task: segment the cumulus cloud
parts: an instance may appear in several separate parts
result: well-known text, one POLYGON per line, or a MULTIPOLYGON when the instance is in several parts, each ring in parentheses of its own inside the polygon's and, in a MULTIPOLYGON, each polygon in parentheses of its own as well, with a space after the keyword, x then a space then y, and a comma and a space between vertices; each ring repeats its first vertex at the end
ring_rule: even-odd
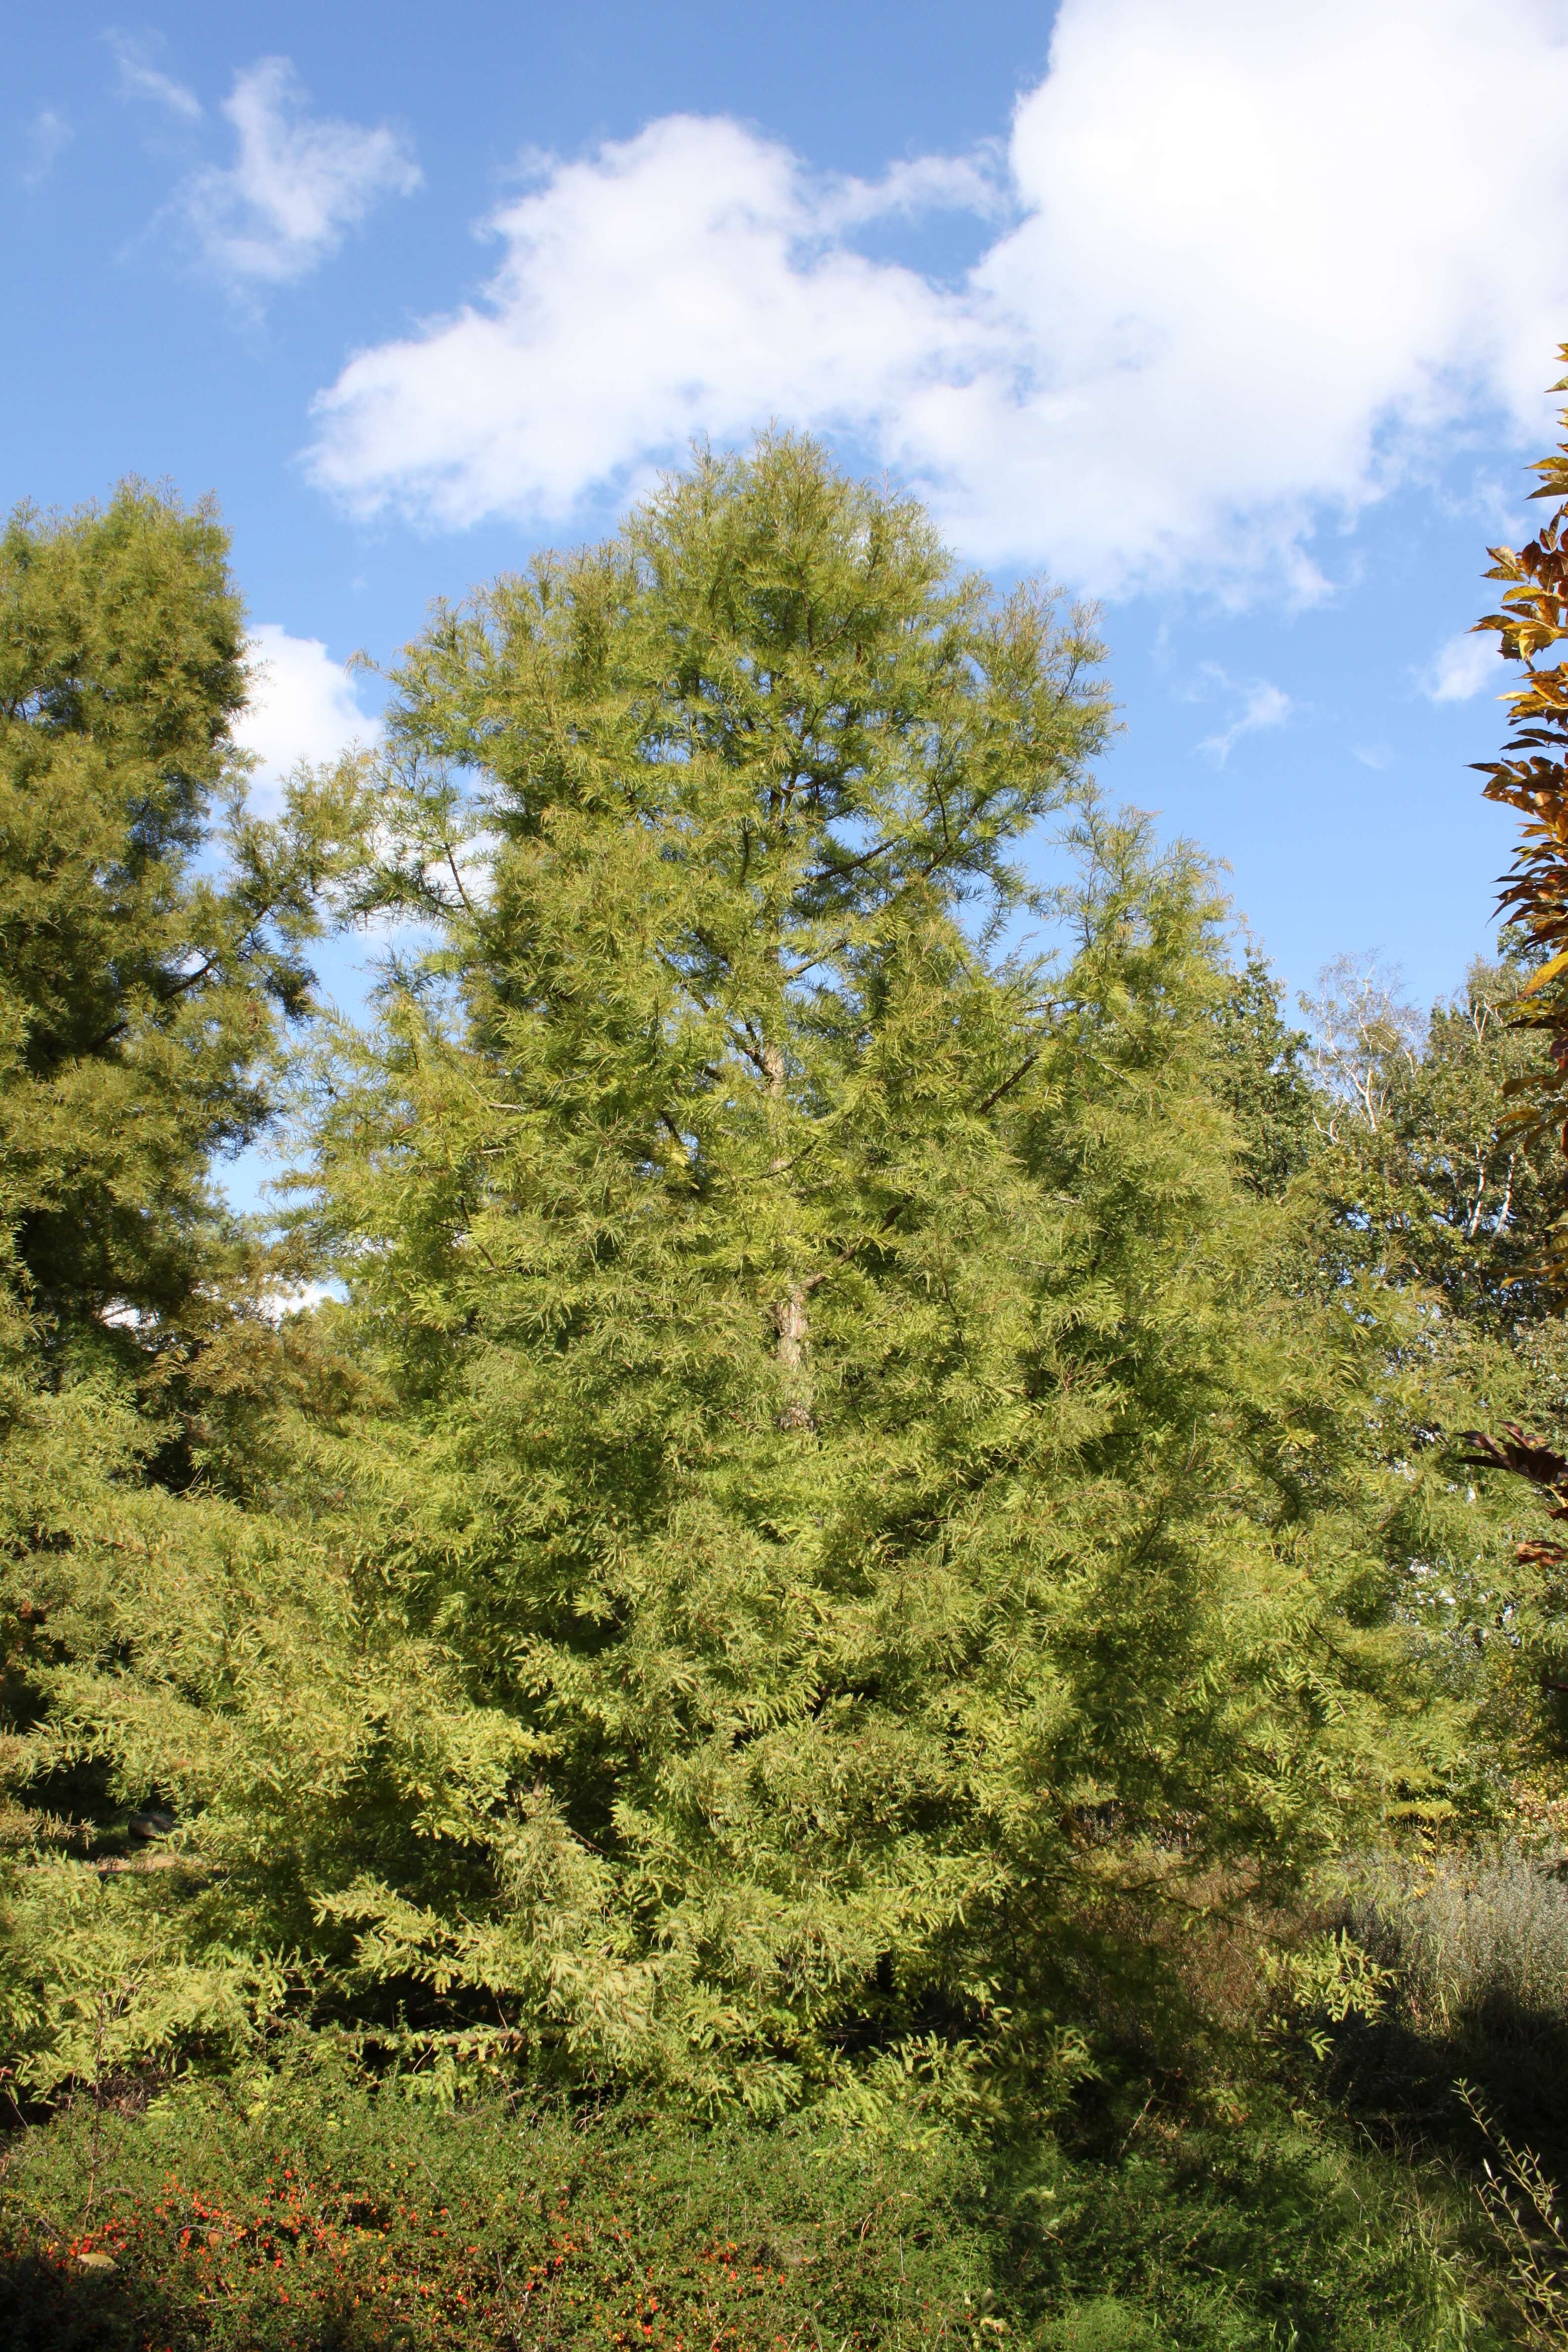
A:
POLYGON ((286 282, 302 276, 338 247, 347 229, 358 225, 383 195, 412 194, 423 178, 401 134, 386 124, 371 129, 307 113, 304 96, 288 59, 268 58, 239 73, 221 110, 237 134, 237 153, 231 166, 199 173, 184 189, 183 209, 210 265, 233 284, 251 287, 286 282))
POLYGON ((1448 639, 1437 652, 1423 678, 1422 688, 1428 699, 1437 704, 1470 699, 1490 686, 1499 696, 1504 691, 1511 673, 1500 669, 1499 639, 1493 633, 1463 632, 1448 639))
POLYGON ((933 348, 952 343, 946 299, 910 271, 877 266, 818 233, 813 194, 788 152, 732 123, 673 117, 584 163, 562 166, 494 222, 509 251, 485 302, 414 339, 362 354, 323 399, 316 477, 363 507, 395 501, 454 525, 496 511, 542 518, 565 513, 598 484, 614 485, 701 430, 731 436, 769 415, 851 428, 885 385, 921 375, 933 348))
POLYGON ((321 397, 310 463, 316 481, 360 511, 393 508, 447 528, 498 515, 548 524, 635 485, 698 431, 728 440, 769 419, 836 434, 916 481, 964 549, 988 562, 1043 562, 1074 581, 1111 592, 1198 576, 1237 592, 1261 575, 1314 593, 1309 540, 1325 505, 1348 517, 1430 457, 1454 422, 1490 410, 1535 433, 1568 305, 1568 0, 1516 0, 1500 40, 1494 0, 1317 0, 1310 9, 1258 8, 1255 0, 1061 0, 1047 79, 1021 100, 1001 159, 922 159, 875 183, 825 183, 786 149, 730 121, 672 117, 584 158, 556 163, 488 224, 503 251, 477 301, 353 359, 321 397), (982 259, 956 286, 856 249, 868 221, 933 203, 960 205, 995 223, 982 259))
POLYGON ((275 798, 283 778, 300 762, 325 763, 357 742, 369 742, 376 733, 376 720, 361 708, 350 673, 331 659, 322 641, 292 635, 278 624, 259 624, 250 640, 251 694, 234 735, 241 748, 255 754, 259 763, 252 778, 252 790, 263 805, 275 798))

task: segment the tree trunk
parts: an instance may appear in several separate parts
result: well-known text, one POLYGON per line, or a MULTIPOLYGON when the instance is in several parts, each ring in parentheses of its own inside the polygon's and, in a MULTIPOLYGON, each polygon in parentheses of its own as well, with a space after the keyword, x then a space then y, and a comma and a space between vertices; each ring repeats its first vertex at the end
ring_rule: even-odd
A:
MULTIPOLYGON (((808 1289, 805 1283, 795 1283, 771 1308, 777 1336, 776 1352, 784 1400, 779 1417, 779 1427, 788 1430, 810 1430, 815 1424, 810 1404, 808 1289)), ((785 1060, 782 1047, 771 1044, 763 1048, 763 1061, 771 1097, 782 1098, 785 1082, 785 1060)), ((773 1173, 783 1176, 788 1166, 787 1155, 781 1155, 773 1162, 773 1173)))

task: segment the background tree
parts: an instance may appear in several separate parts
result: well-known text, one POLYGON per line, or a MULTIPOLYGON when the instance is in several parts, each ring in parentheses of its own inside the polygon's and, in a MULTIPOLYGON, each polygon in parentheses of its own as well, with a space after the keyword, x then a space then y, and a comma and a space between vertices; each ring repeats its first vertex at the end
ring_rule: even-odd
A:
POLYGON ((1239 1171, 1249 1188, 1265 1197, 1279 1199, 1313 1157, 1319 1106, 1312 1085, 1307 1033, 1289 1025, 1282 1016, 1283 991, 1260 954, 1250 947, 1218 1005, 1215 1018, 1215 1084, 1219 1101, 1233 1123, 1239 1171))
MULTIPOLYGON (((1504 585, 1500 609, 1476 625, 1497 634, 1501 657, 1524 664, 1524 677, 1506 693, 1513 727, 1500 759, 1482 765, 1487 796, 1515 809, 1524 822, 1500 902, 1521 938, 1529 969, 1510 1014, 1514 1025, 1533 1033, 1545 1048, 1506 1082, 1514 1107, 1499 1139, 1513 1159, 1528 1149, 1549 1150, 1560 1163, 1548 1185, 1558 1213, 1545 1231, 1537 1233, 1520 1282, 1543 1299, 1560 1304, 1568 1274, 1568 1239, 1561 1212, 1561 1160, 1568 1152, 1564 1110, 1568 1082, 1568 664, 1544 660, 1568 635, 1568 442, 1532 467, 1542 478, 1531 495, 1560 502, 1547 524, 1522 549, 1493 548, 1489 577, 1504 585)), ((1517 1633, 1560 1739, 1568 1717, 1568 1547, 1535 1536, 1518 1546, 1517 1633)), ((1474 1466, 1515 1470, 1555 1497, 1553 1447, 1516 1423, 1487 1437, 1477 1433, 1474 1466)), ((1552 1399, 1534 1401, 1550 1420, 1561 1420, 1561 1389, 1552 1399)))
POLYGON ((310 984, 298 945, 320 927, 310 894, 323 877, 322 845, 246 817, 243 765, 228 732, 247 695, 242 611, 227 575, 226 539, 211 509, 184 510, 173 498, 127 485, 107 507, 58 519, 18 510, 0 541, 0 934, 4 939, 5 1167, 20 1217, 16 1244, 34 1305, 58 1325, 119 1307, 166 1314, 189 1294, 214 1206, 204 1181, 212 1155, 249 1141, 268 1116, 273 1009, 298 1013, 310 984), (205 861, 216 798, 229 819, 236 870, 221 876, 205 861))
POLYGON ((1568 1374, 1551 1241, 1568 1196, 1568 1174, 1553 1136, 1519 1119, 1515 1105, 1546 1064, 1539 1030, 1512 1017, 1536 960, 1517 929, 1505 934, 1499 961, 1473 965, 1462 991, 1422 1014, 1400 997, 1396 976, 1347 957, 1325 971, 1309 1007, 1314 1028, 1316 1147, 1301 1195, 1310 1280, 1331 1287, 1370 1278, 1404 1304, 1383 1382, 1377 1442, 1404 1487, 1387 1524, 1392 1553, 1401 1561, 1410 1618, 1459 1683, 1486 1699, 1477 1757, 1496 1778, 1493 1802, 1508 1807, 1507 1775, 1534 1769, 1561 1743, 1560 1671, 1549 1664, 1542 1550, 1527 1499, 1518 1489, 1477 1478, 1477 1423, 1512 1429, 1548 1423, 1560 1413, 1568 1374))
POLYGON ((1511 933, 1500 961, 1474 963, 1460 992, 1423 1013, 1402 1000, 1396 978, 1367 961, 1345 958, 1326 970, 1306 1007, 1314 1028, 1311 1060, 1318 1084, 1316 1172, 1345 1264, 1375 1269, 1394 1284, 1427 1289, 1467 1330, 1515 1339, 1553 1316, 1557 1298, 1542 1270, 1542 1255, 1568 1197, 1568 1174, 1548 1139, 1521 1131, 1512 1104, 1544 1066, 1539 1039, 1510 1017, 1532 969, 1523 942, 1511 933))
MULTIPOLYGON (((282 1024, 307 1010, 310 978, 301 955, 331 888, 347 886, 359 860, 363 784, 352 761, 331 777, 296 780, 273 822, 250 816, 230 729, 247 692, 243 621, 216 514, 129 484, 101 510, 13 516, 0 543, 0 1613, 5 1707, 0 1761, 29 1795, 0 1814, 0 1864, 5 1878, 6 2007, 20 2042, 58 2032, 103 2043, 109 1985, 123 1982, 121 2043, 139 2050, 234 2007, 224 1970, 174 1950, 153 1906, 100 1880, 92 1854, 123 1846, 127 1811, 180 1797, 179 1649, 211 1607, 213 1547, 244 1535, 202 1500, 177 1507, 167 1490, 265 1483, 274 1423, 300 1395, 324 1402, 342 1371, 307 1325, 273 1328, 267 1285, 285 1266, 231 1214, 212 1179, 213 1160, 256 1135, 275 1108, 282 1024), (49 1697, 96 1682, 165 1732, 107 1736, 49 1697)), ((228 1595, 220 1639, 244 1643, 261 1587, 228 1595)))
POLYGON ((19 509, 0 540, 0 1212, 8 1232, 17 1308, 31 1318, 34 1371, 106 1359, 153 1382, 166 1410, 172 1379, 233 1317, 218 1297, 252 1279, 238 1228, 209 1179, 212 1163, 255 1138, 273 1111, 281 1024, 305 1011, 312 978, 300 951, 321 925, 319 898, 353 867, 362 793, 352 761, 331 778, 296 780, 276 821, 251 814, 231 727, 247 694, 243 618, 216 514, 132 483, 105 506, 56 518, 19 509))

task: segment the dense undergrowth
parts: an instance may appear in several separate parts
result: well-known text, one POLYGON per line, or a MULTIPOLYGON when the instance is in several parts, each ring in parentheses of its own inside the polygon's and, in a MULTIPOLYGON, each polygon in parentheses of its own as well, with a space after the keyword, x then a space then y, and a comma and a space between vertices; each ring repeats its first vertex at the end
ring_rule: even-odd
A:
POLYGON ((25 2352, 170 2352, 584 2346, 687 2352, 932 2346, 1005 2352, 1435 2352, 1562 2344, 1561 2242, 1528 2192, 1563 2177, 1568 2137, 1562 2092, 1568 1994, 1568 1890, 1540 1824, 1535 1843, 1381 1848, 1327 1874, 1317 1907, 1265 1940, 1241 1920, 1200 1931, 1144 1983, 1155 2004, 1113 2003, 1071 2090, 1046 2115, 1019 2095, 955 2115, 940 2082, 910 2067, 839 2114, 707 2123, 626 2096, 562 2099, 419 2072, 371 2074, 341 2036, 279 2024, 243 2070, 106 2073, 53 2112, 16 2117, 0 2155, 0 2327, 25 2352))
POLYGON ((1529 2147, 1561 2179, 1568 2168, 1568 1902, 1561 1858, 1506 1843, 1444 1855, 1391 1850, 1361 1858, 1348 1874, 1342 1915, 1350 1932, 1398 1990, 1370 2016, 1351 2019, 1335 2049, 1333 2080, 1359 2114, 1405 2137, 1473 2153, 1476 2126, 1454 2087, 1465 2083, 1512 2140, 1529 2147))
POLYGON ((958 2137, 928 2126, 900 2134, 742 2124, 700 2129, 649 2110, 543 2108, 490 2095, 443 2112, 333 2074, 318 2057, 260 2083, 167 2089, 139 2108, 85 2101, 13 2147, 0 2189, 0 2321, 17 2347, 363 2347, 599 2346, 770 2352, 776 2345, 1142 2347, 1221 2352, 1268 2346, 1391 2352, 1510 2341, 1489 2322, 1484 2250, 1457 2193, 1435 2174, 1425 2193, 1273 2085, 1230 2093, 1225 2116, 1127 2082, 1103 2083, 1058 2135, 958 2137))

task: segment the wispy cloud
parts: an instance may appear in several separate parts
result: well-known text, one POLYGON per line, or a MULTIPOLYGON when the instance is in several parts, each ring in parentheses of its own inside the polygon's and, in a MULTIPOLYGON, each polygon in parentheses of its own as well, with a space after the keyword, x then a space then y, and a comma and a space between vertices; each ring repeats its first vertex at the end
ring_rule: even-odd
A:
POLYGON ((371 128, 308 113, 305 94, 288 59, 272 57, 240 72, 221 110, 236 135, 237 152, 230 166, 202 171, 184 189, 181 207, 208 264, 236 289, 279 284, 299 278, 338 248, 346 232, 359 224, 382 196, 412 194, 423 178, 402 133, 385 124, 371 128))
POLYGON ((37 109, 24 134, 17 176, 22 185, 30 189, 39 186, 49 176, 58 159, 75 133, 68 120, 55 109, 46 106, 37 109))
POLYGON ((1229 698, 1234 706, 1229 724, 1201 740, 1194 748, 1223 767, 1237 743, 1250 733, 1283 725, 1294 707, 1287 692, 1268 680, 1236 681, 1218 665, 1205 664, 1188 698, 1201 700, 1216 692, 1229 698))
POLYGON ((184 121, 194 123, 204 120, 204 109, 194 92, 153 65, 149 41, 113 30, 105 36, 119 69, 121 96, 154 102, 184 121))
POLYGON ((1464 632, 1449 638, 1439 649, 1421 678, 1422 690, 1429 700, 1439 704, 1470 699, 1489 687, 1500 696, 1505 690, 1510 673, 1500 668, 1499 639, 1494 633, 1464 632))
POLYGON ((935 212, 964 212, 984 218, 1001 219, 1012 214, 1015 202, 1004 152, 984 148, 972 157, 925 157, 895 163, 877 180, 848 179, 826 184, 819 191, 816 208, 819 228, 827 235, 847 230, 863 224, 935 212))
POLYGON ((949 533, 981 561, 1037 562, 1104 592, 1197 582, 1242 598, 1259 583, 1320 593, 1311 535, 1325 512, 1348 520, 1430 459, 1436 435, 1499 409, 1531 436, 1547 422, 1542 393, 1568 310, 1568 52, 1562 0, 1521 0, 1500 41, 1496 0, 1321 0, 1297 9, 1225 0, 1060 0, 1047 78, 1019 101, 1001 163, 923 158, 875 182, 825 181, 787 149, 736 121, 666 116, 633 139, 554 163, 489 221, 502 257, 480 299, 354 358, 320 398, 311 462, 318 483, 360 511, 391 508, 452 528, 500 514, 547 528, 623 493, 700 432, 735 440, 766 419, 847 436, 921 487, 949 533), (980 263, 956 286, 857 248, 863 223, 931 201, 962 205, 996 226, 980 263))

